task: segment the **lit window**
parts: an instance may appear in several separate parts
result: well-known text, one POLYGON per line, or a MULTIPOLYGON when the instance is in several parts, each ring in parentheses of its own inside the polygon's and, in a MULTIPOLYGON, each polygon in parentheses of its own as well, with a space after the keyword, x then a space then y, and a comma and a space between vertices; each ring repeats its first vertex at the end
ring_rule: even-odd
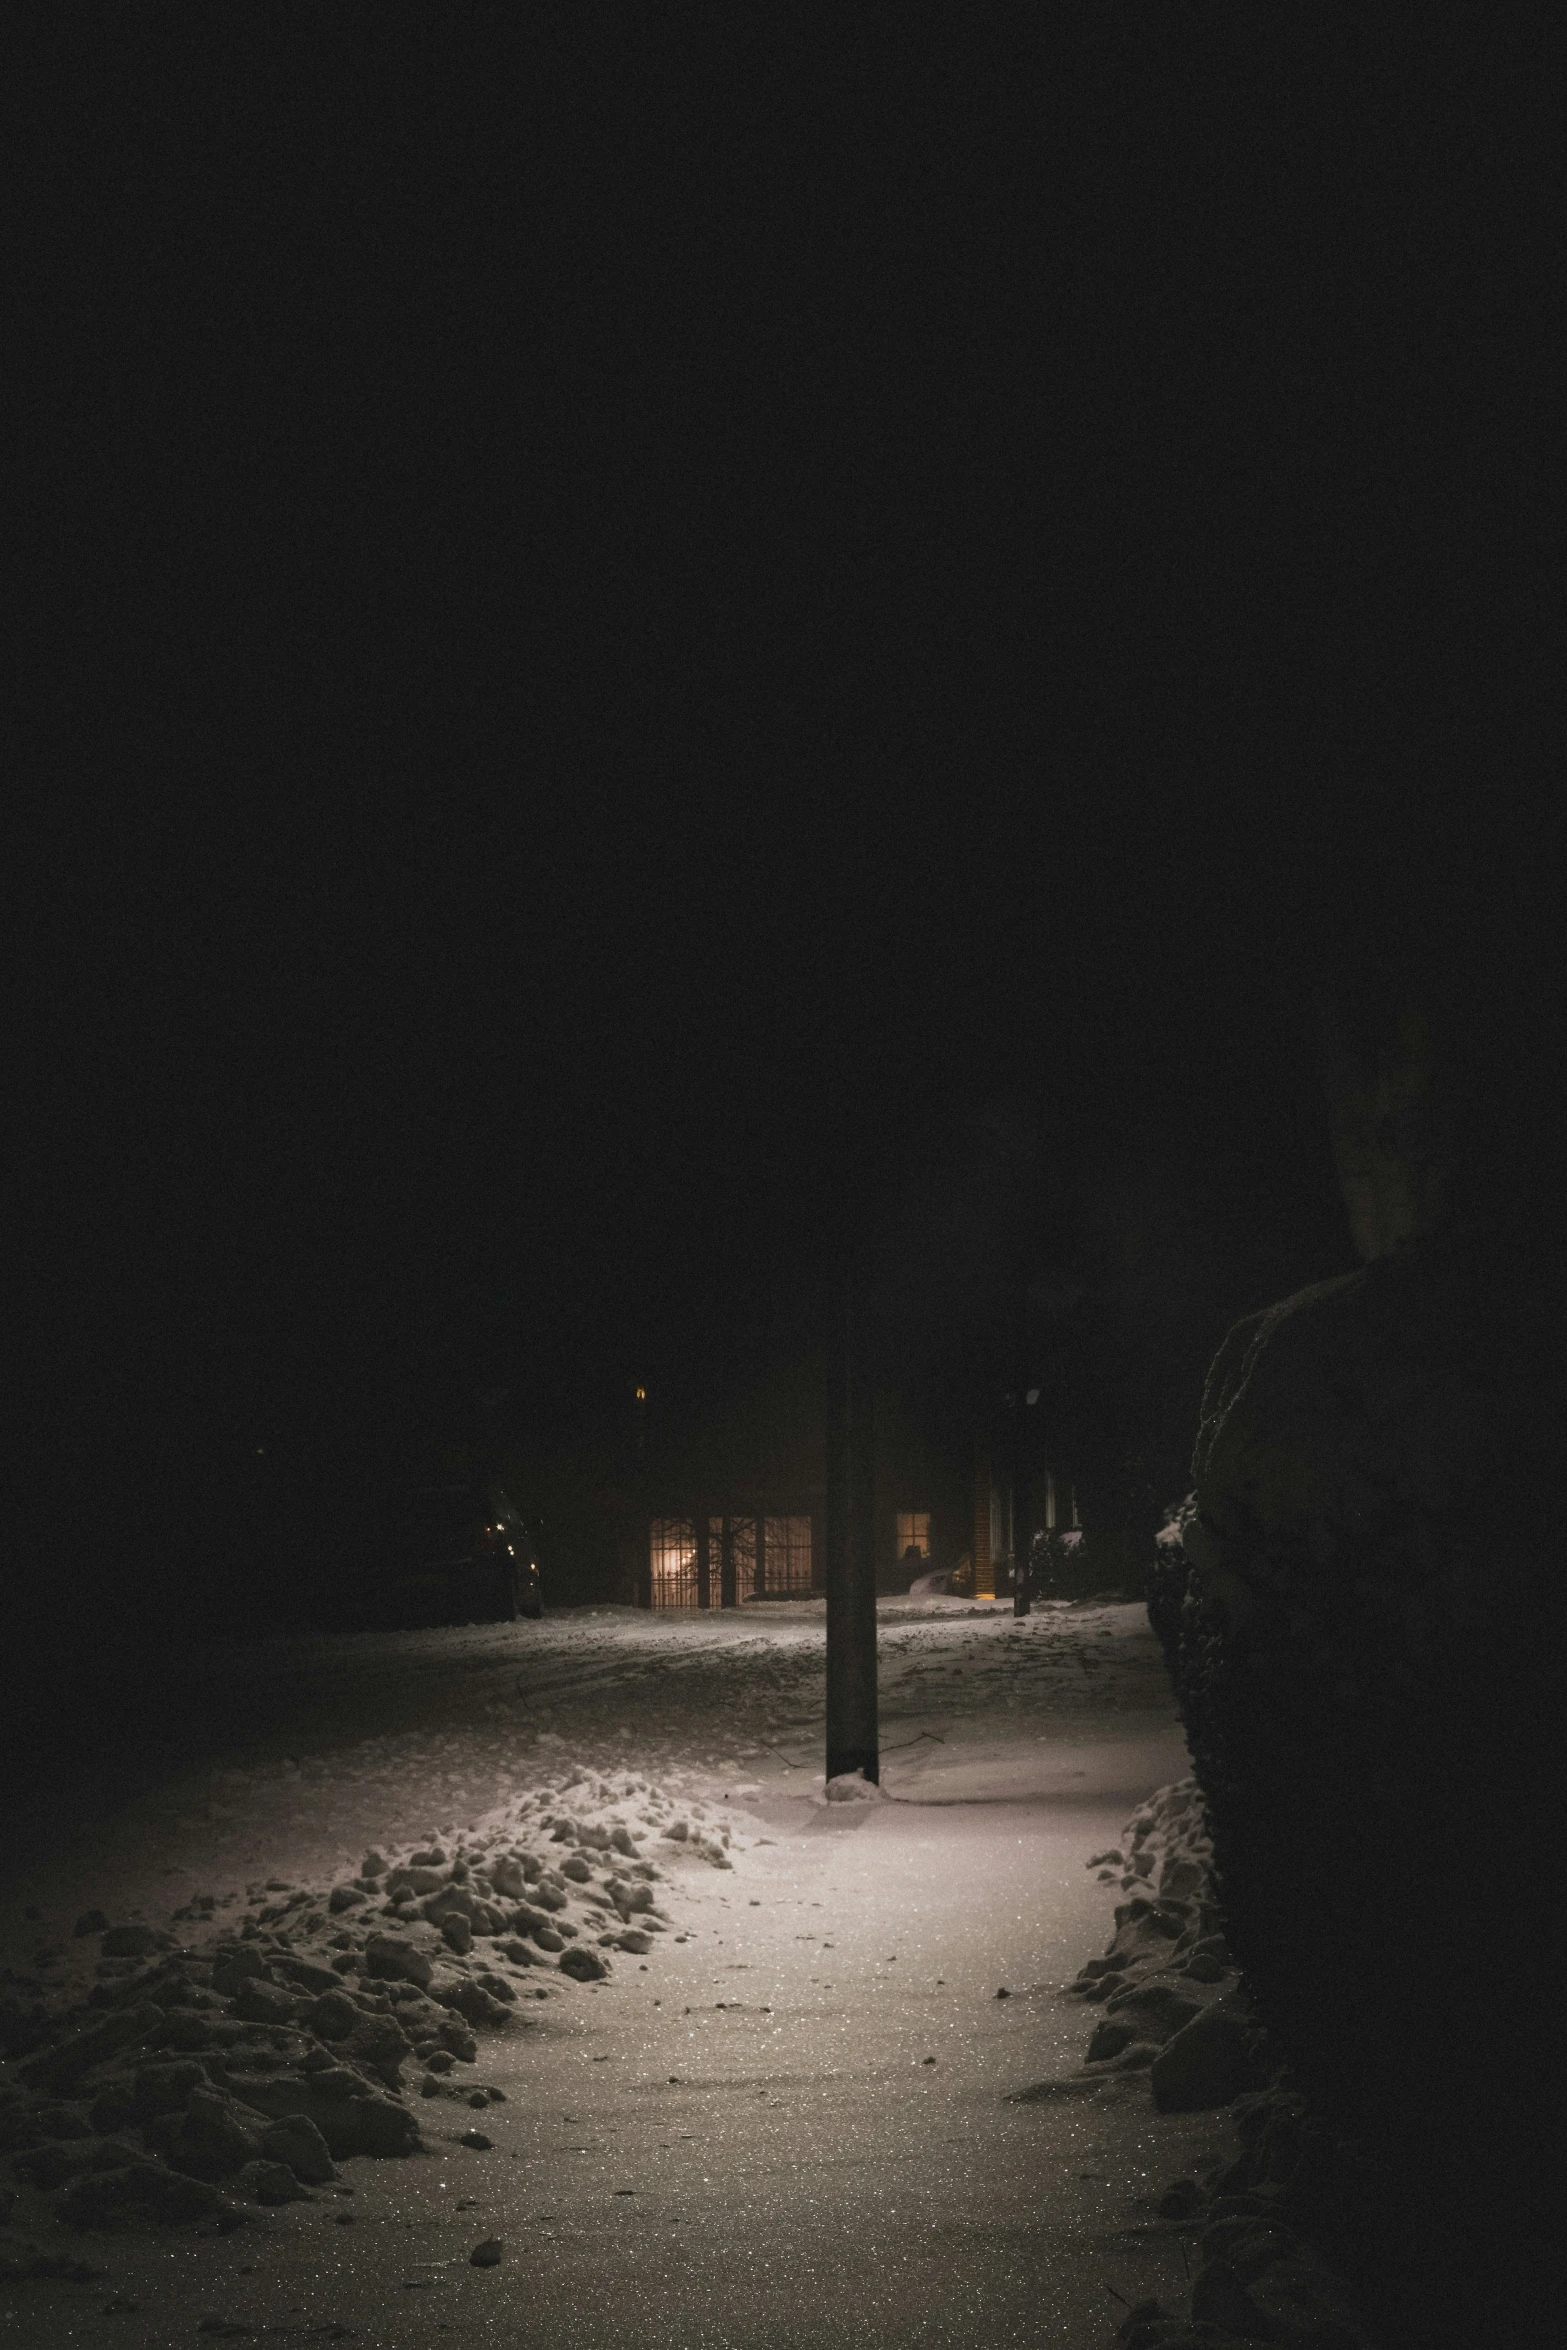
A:
MULTIPOLYGON (((749 1517, 733 1516, 728 1521, 734 1573, 736 1599, 742 1603, 756 1597, 756 1519, 749 1517)), ((709 1567, 712 1604, 719 1604, 722 1579, 722 1544, 724 1519, 714 1515, 709 1522, 709 1567)))
POLYGON ((695 1527, 691 1519, 665 1518, 650 1522, 651 1605, 656 1609, 694 1607, 697 1603, 697 1552, 695 1527))
POLYGON ((930 1557, 930 1513, 926 1511, 897 1512, 897 1551, 900 1561, 912 1546, 926 1562, 930 1557))
POLYGON ((812 1521, 808 1514, 769 1517, 765 1518, 764 1573, 766 1597, 773 1598, 808 1595, 812 1588, 812 1521))

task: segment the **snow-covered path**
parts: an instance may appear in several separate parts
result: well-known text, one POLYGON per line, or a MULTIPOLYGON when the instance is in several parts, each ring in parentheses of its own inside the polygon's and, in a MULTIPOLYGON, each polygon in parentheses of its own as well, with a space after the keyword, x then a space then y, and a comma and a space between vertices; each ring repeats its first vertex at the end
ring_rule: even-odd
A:
POLYGON ((525 1791, 587 1773, 651 1783, 731 1827, 728 1870, 659 1844, 670 1932, 599 1985, 561 1984, 529 2024, 484 2042, 475 2076, 505 2093, 484 2115, 487 2150, 457 2145, 464 2113, 445 2101, 420 2116, 440 2159, 351 2163, 352 2193, 286 2207, 231 2235, 93 2240, 103 2280, 12 2285, 0 2297, 0 2341, 156 2345, 197 2337, 203 2314, 268 2332, 348 2325, 364 2343, 428 2344, 449 2331, 481 2342, 627 2346, 1039 2343, 1084 2350, 1109 2340, 1119 2306, 1180 2286, 1179 2246, 1154 2211, 1161 2188, 1229 2143, 1224 2115, 1156 2116, 1143 2077, 1097 2083, 1091 2095, 1017 2105, 1008 2093, 1077 2068, 1088 2020, 1062 1988, 1107 1939, 1116 1892, 1085 1869, 1144 1795, 1190 1767, 1156 1648, 1139 1607, 1042 1609, 1018 1626, 1008 1612, 937 1602, 882 1608, 884 1784, 889 1801, 827 1806, 819 1788, 823 1618, 818 1607, 666 1620, 606 1609, 542 1624, 269 1647, 230 1688, 228 1749, 171 1755, 133 1796, 48 1822, 13 1820, 4 1956, 15 1972, 55 1981, 97 1955, 69 1932, 83 1905, 160 1924, 201 1891, 218 1900, 260 1879, 330 1883, 375 1842, 389 1850, 503 1817, 525 1791), (498 2266, 474 2268, 468 2251, 489 2235, 505 2246, 498 2266))

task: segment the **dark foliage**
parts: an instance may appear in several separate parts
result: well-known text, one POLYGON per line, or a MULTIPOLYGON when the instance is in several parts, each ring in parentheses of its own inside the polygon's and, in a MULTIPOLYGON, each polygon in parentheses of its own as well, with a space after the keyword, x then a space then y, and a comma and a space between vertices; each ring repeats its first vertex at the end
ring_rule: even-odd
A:
POLYGON ((1543 2192, 1556 2092, 1543 2054, 1549 1958, 1542 1938, 1509 1933, 1533 1860, 1534 1802, 1553 1778, 1561 1604, 1545 1472, 1561 1387, 1540 1266, 1520 1250, 1471 1231, 1420 1244, 1238 1325, 1212 1367, 1179 1552, 1167 1547, 1150 1585, 1150 1615, 1171 1659, 1197 1771, 1208 1803, 1226 1924, 1257 2008, 1310 2104, 1359 2147, 1372 2183, 1336 2211, 1337 2253, 1365 2278, 1392 2341, 1467 2343, 1504 2313, 1516 2324, 1561 2285, 1543 2192))

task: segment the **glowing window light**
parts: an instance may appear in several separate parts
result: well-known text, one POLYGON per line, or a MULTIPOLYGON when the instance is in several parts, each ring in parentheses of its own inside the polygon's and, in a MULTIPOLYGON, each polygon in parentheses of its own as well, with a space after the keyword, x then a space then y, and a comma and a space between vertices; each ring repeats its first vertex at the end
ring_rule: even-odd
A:
POLYGON ((766 1593, 769 1598, 809 1594, 812 1588, 812 1523, 809 1514, 780 1516, 768 1515, 765 1521, 764 1565, 766 1593))
POLYGON ((697 1550, 695 1525, 689 1518, 657 1518, 651 1521, 649 1539, 651 1603, 655 1609, 695 1607, 697 1603, 697 1550))
POLYGON ((897 1512, 897 1555, 901 1559, 912 1546, 924 1560, 930 1558, 930 1511, 925 1511, 897 1512))
MULTIPOLYGON (((730 1535, 737 1599, 742 1602, 756 1597, 756 1519, 736 1516, 730 1519, 730 1535)), ((721 1577, 722 1518, 714 1516, 709 1520, 709 1553, 715 1592, 721 1577)))

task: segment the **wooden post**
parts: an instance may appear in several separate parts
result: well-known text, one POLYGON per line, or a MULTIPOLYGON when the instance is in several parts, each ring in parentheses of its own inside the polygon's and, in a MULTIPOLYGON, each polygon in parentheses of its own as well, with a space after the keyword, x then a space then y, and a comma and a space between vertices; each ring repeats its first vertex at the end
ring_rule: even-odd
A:
POLYGON ((826 1644, 827 1716, 826 1775, 828 1779, 859 1771, 872 1783, 879 1783, 879 1753, 874 1552, 874 1484, 872 1372, 860 1303, 850 1279, 843 1279, 829 1345, 826 1546, 826 1644))
POLYGON ((1014 1617, 1027 1616, 1031 1610, 1031 1482, 1029 1474, 1029 1366, 1027 1290, 1026 1278, 1018 1278, 1018 1322, 1016 1338, 1015 1388, 1010 1466, 1010 1506, 1014 1617))

